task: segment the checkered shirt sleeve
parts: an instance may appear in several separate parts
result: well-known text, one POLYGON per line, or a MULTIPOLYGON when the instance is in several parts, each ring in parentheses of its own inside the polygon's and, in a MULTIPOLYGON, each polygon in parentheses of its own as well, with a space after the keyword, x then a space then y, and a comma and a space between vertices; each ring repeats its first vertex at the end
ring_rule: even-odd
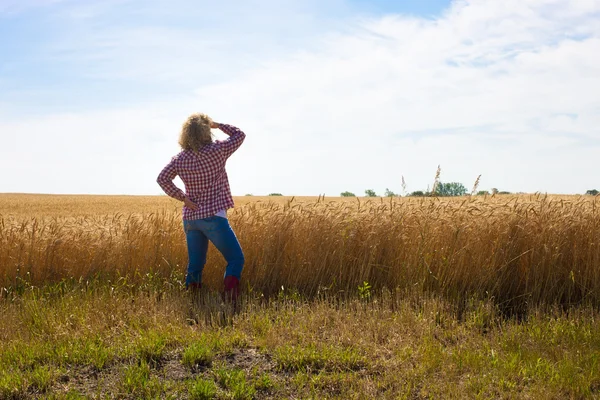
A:
POLYGON ((177 171, 176 167, 177 157, 173 157, 171 161, 166 165, 160 173, 157 179, 157 182, 164 192, 171 197, 181 201, 183 201, 185 197, 185 193, 174 184, 173 181, 177 175, 177 171))
POLYGON ((225 158, 229 158, 240 146, 243 142, 245 138, 245 134, 237 127, 225 124, 219 124, 219 128, 230 137, 223 141, 218 142, 225 157, 225 158))

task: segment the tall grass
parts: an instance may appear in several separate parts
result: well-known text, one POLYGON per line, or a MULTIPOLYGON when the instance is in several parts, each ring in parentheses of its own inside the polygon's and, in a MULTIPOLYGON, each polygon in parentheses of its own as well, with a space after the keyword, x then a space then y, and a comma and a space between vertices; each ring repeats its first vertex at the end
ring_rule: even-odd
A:
MULTIPOLYGON (((275 201, 250 201, 230 212, 229 217, 247 258, 242 280, 254 291, 269 295, 290 287, 308 296, 324 293, 353 293, 366 281, 375 289, 382 287, 438 294, 455 302, 475 297, 489 299, 508 308, 522 308, 542 304, 600 304, 600 200, 596 197, 562 197, 532 195, 471 197, 456 199, 425 198, 330 200, 321 199, 308 202, 286 199, 275 201)), ((46 218, 42 215, 31 217, 0 215, 0 286, 13 289, 23 285, 41 285, 66 279, 116 279, 127 276, 130 282, 149 274, 169 275, 185 272, 187 256, 180 214, 170 207, 158 212, 46 218)), ((209 286, 220 287, 225 263, 211 245, 203 281, 209 286)))

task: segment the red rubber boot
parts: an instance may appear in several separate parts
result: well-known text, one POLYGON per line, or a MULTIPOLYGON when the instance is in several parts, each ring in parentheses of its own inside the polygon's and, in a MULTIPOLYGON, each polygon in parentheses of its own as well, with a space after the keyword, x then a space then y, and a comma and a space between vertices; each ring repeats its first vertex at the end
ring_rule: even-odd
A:
POLYGON ((235 305, 237 304, 237 300, 239 295, 239 279, 234 276, 226 276, 224 279, 224 301, 231 301, 235 305))
POLYGON ((193 282, 195 283, 191 283, 187 286, 187 290, 192 294, 195 295, 199 294, 202 287, 202 284, 198 282, 193 282))

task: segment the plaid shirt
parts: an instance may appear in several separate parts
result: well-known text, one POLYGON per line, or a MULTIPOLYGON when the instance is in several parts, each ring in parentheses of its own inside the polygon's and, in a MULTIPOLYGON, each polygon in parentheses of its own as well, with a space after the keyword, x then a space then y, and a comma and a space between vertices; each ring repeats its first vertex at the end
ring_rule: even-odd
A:
POLYGON ((245 134, 239 129, 231 125, 219 124, 219 128, 231 137, 223 141, 216 141, 205 146, 197 152, 190 150, 184 150, 174 157, 164 168, 158 176, 157 181, 166 194, 183 202, 186 195, 200 207, 196 212, 183 206, 183 220, 194 220, 206 218, 214 215, 221 210, 226 210, 234 206, 227 175, 225 168, 226 161, 231 154, 236 151, 245 139, 245 134), (185 193, 174 184, 173 179, 178 175, 185 184, 185 193))

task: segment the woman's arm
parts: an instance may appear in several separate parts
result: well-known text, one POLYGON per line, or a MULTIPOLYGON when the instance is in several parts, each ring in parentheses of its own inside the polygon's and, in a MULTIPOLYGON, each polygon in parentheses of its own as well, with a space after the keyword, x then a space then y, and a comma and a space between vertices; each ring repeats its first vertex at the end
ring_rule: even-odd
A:
POLYGON ((173 198, 184 202, 185 206, 193 210, 197 210, 198 206, 186 196, 184 192, 180 189, 173 183, 173 179, 177 176, 177 172, 174 165, 174 159, 168 164, 166 165, 158 176, 157 182, 166 194, 173 198))
POLYGON ((218 142, 226 157, 227 158, 237 150, 243 142, 245 138, 245 133, 235 126, 213 122, 210 127, 219 129, 229 136, 229 138, 223 141, 218 142))
POLYGON ((183 201, 185 197, 185 193, 174 184, 173 181, 177 175, 177 172, 175 166, 175 160, 173 160, 167 164, 160 173, 157 178, 157 182, 164 192, 171 197, 181 201, 183 201))

